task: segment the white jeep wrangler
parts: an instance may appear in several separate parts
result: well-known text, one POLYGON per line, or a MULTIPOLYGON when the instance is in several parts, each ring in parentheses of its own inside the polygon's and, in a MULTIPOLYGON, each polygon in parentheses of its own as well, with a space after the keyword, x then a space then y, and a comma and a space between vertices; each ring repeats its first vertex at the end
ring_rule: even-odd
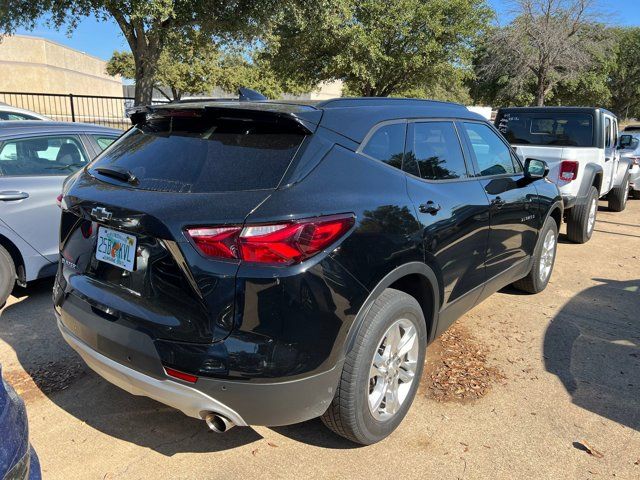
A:
POLYGON ((619 212, 625 209, 629 191, 629 174, 630 162, 619 155, 616 146, 618 135, 618 122, 614 114, 602 108, 580 107, 516 107, 499 109, 494 123, 522 159, 531 158, 543 160, 548 164, 550 171, 547 178, 557 184, 564 200, 568 239, 577 243, 585 243, 592 237, 598 207, 598 198, 607 198, 609 210, 619 212))

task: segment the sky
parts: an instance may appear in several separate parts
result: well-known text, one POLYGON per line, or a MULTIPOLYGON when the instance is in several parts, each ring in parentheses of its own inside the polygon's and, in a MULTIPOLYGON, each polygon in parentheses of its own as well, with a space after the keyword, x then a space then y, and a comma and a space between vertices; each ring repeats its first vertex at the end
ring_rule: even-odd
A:
MULTIPOLYGON (((122 35, 118 26, 113 21, 99 22, 94 18, 90 17, 81 21, 70 37, 66 33, 65 29, 60 30, 50 29, 42 21, 34 31, 19 29, 16 33, 43 37, 105 60, 109 59, 114 50, 129 50, 127 43, 122 35)), ((640 0, 601 0, 601 11, 606 12, 604 16, 607 23, 629 26, 640 26, 640 0)), ((498 21, 502 24, 507 23, 511 18, 508 0, 486 0, 495 9, 498 15, 498 21)))

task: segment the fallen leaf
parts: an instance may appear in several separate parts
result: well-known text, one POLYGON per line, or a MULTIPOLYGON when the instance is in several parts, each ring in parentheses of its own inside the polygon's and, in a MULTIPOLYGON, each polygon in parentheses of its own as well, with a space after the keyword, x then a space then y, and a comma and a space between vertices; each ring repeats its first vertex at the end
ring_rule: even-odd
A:
POLYGON ((267 444, 271 447, 277 447, 279 446, 271 442, 267 442, 267 444))
POLYGON ((596 458, 603 458, 604 454, 600 452, 591 446, 590 444, 583 440, 582 442, 574 442, 574 447, 587 453, 596 458))

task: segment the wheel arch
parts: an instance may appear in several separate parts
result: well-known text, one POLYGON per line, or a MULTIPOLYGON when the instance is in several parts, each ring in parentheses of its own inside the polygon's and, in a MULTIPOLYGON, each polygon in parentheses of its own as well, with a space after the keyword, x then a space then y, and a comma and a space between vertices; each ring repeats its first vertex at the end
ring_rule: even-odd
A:
POLYGON ((553 204, 550 208, 547 214, 546 218, 550 217, 554 219, 559 231, 562 223, 563 213, 563 202, 559 201, 553 204))
POLYGON ((597 164, 590 163, 585 166, 584 179, 580 186, 578 197, 580 198, 584 198, 588 195, 589 189, 593 186, 597 189, 598 195, 602 194, 603 170, 602 166, 597 164))
POLYGON ((392 288, 405 292, 415 298, 420 305, 425 319, 428 338, 430 341, 433 337, 440 307, 440 297, 439 284, 435 272, 425 263, 415 261, 401 265, 390 272, 373 288, 358 312, 349 330, 345 344, 345 356, 353 346, 359 330, 372 305, 385 289, 392 288))

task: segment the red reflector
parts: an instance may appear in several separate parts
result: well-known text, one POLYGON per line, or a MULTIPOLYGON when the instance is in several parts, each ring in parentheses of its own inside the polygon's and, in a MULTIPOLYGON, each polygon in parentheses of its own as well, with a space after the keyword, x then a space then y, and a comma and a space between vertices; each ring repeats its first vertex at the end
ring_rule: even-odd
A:
POLYGON ((579 162, 571 160, 563 160, 560 165, 559 178, 561 180, 568 182, 572 181, 576 179, 578 175, 579 162))
POLYGON ((355 219, 352 214, 305 219, 287 223, 264 225, 251 225, 244 227, 205 227, 188 229, 187 233, 201 252, 205 255, 220 258, 232 258, 255 263, 289 265, 300 262, 318 253, 334 243, 354 225, 355 219))
POLYGON ((198 380, 197 376, 186 373, 166 367, 164 367, 165 372, 169 376, 180 379, 190 383, 194 383, 198 380))

